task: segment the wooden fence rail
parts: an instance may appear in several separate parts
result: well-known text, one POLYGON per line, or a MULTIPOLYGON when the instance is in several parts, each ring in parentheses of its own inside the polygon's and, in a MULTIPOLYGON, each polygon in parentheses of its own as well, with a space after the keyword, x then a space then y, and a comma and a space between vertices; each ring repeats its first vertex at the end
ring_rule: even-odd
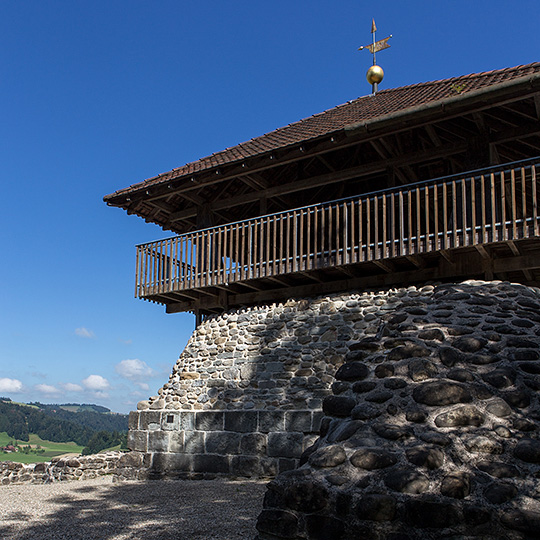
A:
POLYGON ((537 176, 540 162, 528 162, 503 168, 475 171, 473 175, 414 184, 335 202, 306 207, 203 230, 137 246, 136 297, 144 297, 169 292, 227 285, 231 283, 319 269, 412 255, 466 246, 514 240, 539 236, 537 176))

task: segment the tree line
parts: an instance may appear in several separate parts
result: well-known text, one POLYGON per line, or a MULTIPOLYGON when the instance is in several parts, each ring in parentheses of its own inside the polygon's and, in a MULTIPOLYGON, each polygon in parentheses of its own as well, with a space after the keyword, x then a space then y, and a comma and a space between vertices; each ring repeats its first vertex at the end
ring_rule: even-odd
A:
POLYGON ((40 408, 24 406, 0 400, 0 432, 6 432, 9 436, 22 441, 29 441, 29 434, 36 434, 42 439, 54 442, 72 442, 85 447, 83 453, 88 454, 97 452, 103 449, 125 443, 127 428, 127 417, 123 415, 110 415, 87 411, 74 413, 60 409, 40 408))

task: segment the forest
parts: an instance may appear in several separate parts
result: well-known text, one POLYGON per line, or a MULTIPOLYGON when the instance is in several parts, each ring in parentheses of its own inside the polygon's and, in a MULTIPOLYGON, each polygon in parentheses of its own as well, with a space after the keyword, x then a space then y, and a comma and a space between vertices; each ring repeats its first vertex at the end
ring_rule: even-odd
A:
POLYGON ((90 454, 125 442, 127 430, 127 415, 113 414, 106 413, 107 409, 103 412, 96 412, 87 406, 83 407, 81 412, 72 412, 55 405, 43 405, 37 402, 30 404, 21 404, 13 402, 7 398, 0 398, 0 432, 6 432, 9 436, 22 441, 28 441, 30 433, 38 435, 42 439, 54 442, 72 442, 85 447, 82 454, 90 454))

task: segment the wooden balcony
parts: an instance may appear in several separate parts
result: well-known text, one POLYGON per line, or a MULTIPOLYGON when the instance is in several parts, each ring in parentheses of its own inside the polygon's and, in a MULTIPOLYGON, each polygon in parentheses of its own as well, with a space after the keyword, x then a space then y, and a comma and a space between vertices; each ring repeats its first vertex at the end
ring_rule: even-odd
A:
POLYGON ((536 284, 540 279, 540 226, 538 218, 538 177, 540 158, 362 195, 357 197, 292 210, 198 231, 137 246, 136 297, 168 305, 167 312, 186 311, 209 313, 230 307, 334 291, 464 277, 501 278, 536 284))

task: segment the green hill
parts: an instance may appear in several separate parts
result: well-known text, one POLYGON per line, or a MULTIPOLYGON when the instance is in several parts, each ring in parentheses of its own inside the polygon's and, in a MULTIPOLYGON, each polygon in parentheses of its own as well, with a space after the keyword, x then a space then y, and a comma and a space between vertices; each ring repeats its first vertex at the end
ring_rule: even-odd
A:
MULTIPOLYGON (((52 443, 73 443, 80 447, 84 447, 83 453, 94 453, 106 448, 125 443, 127 428, 127 415, 113 414, 107 408, 95 405, 80 405, 76 404, 56 405, 47 405, 36 402, 25 404, 13 402, 7 398, 0 398, 0 432, 5 432, 8 438, 18 440, 22 444, 30 442, 30 437, 35 435, 43 441, 48 441, 52 443)), ((0 460, 10 459, 2 455, 0 460)))
POLYGON ((5 447, 9 445, 17 445, 19 451, 14 453, 6 452, 0 450, 0 461, 15 461, 21 463, 34 463, 50 461, 54 457, 69 453, 74 453, 79 454, 83 451, 83 447, 72 442, 63 443, 47 441, 34 434, 29 434, 29 441, 23 441, 12 438, 5 432, 0 432, 0 447, 5 447))
POLYGON ((28 405, 36 406, 43 410, 56 410, 61 409, 66 411, 75 413, 86 412, 93 412, 97 413, 106 414, 111 413, 110 409, 105 407, 93 404, 78 404, 74 403, 58 404, 44 404, 37 402, 28 405))

